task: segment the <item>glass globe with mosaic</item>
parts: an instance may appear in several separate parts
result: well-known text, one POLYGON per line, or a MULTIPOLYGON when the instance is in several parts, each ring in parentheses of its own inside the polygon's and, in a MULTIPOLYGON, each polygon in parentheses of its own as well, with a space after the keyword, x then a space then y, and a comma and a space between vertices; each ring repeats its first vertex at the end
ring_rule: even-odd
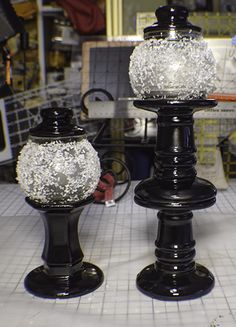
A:
POLYGON ((99 267, 91 263, 83 261, 83 254, 78 237, 78 221, 84 206, 94 201, 93 194, 100 179, 100 162, 97 153, 86 137, 84 130, 74 124, 72 110, 65 108, 49 108, 42 111, 42 122, 30 131, 29 139, 19 155, 17 165, 17 179, 26 196, 26 202, 39 211, 43 220, 45 231, 45 241, 42 256, 44 264, 34 269, 26 276, 24 284, 26 289, 36 296, 48 298, 66 298, 80 296, 92 292, 103 283, 103 274, 99 267))
POLYGON ((66 204, 86 199, 94 192, 98 183, 100 175, 100 163, 97 153, 88 140, 83 129, 73 125, 72 120, 73 111, 63 108, 56 108, 54 109, 46 109, 42 112, 43 122, 38 126, 30 131, 29 139, 27 143, 23 148, 18 158, 17 167, 17 179, 26 196, 39 203, 66 204))
POLYGON ((203 40, 201 28, 193 25, 187 21, 188 12, 186 8, 181 6, 172 6, 169 11, 164 12, 162 6, 156 10, 156 14, 158 21, 152 25, 144 29, 144 41, 139 44, 134 50, 130 59, 129 73, 131 85, 135 94, 139 98, 153 98, 174 99, 183 100, 204 98, 215 89, 216 73, 216 63, 212 51, 208 47, 207 42, 203 40))

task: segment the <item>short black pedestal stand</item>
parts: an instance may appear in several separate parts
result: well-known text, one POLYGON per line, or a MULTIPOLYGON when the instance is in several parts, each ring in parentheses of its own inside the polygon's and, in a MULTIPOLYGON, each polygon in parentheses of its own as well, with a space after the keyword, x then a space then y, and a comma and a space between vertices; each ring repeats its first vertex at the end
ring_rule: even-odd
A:
POLYGON ((90 263, 83 262, 83 253, 80 246, 78 238, 78 229, 77 229, 79 217, 85 205, 92 202, 93 198, 91 197, 85 200, 75 203, 72 205, 43 205, 26 198, 27 203, 31 205, 35 209, 39 210, 43 219, 45 230, 45 242, 42 257, 44 261, 44 265, 35 269, 28 274, 25 279, 25 288, 31 293, 37 296, 45 298, 65 298, 81 296, 94 291, 103 283, 103 273, 98 267, 90 263))
POLYGON ((158 115, 157 124, 158 122, 157 141, 154 163, 154 177, 150 178, 139 183, 135 190, 135 202, 142 206, 159 210, 158 215, 159 220, 155 254, 157 259, 155 263, 144 268, 137 276, 137 286, 140 291, 153 298, 164 300, 184 300, 197 298, 209 292, 214 287, 214 277, 207 268, 195 263, 195 243, 192 232, 192 210, 207 208, 215 204, 216 189, 211 183, 203 179, 197 178, 194 166, 196 164, 193 125, 193 113, 195 109, 214 107, 217 103, 213 100, 196 100, 182 101, 160 100, 138 100, 133 102, 136 107, 156 112, 158 115))

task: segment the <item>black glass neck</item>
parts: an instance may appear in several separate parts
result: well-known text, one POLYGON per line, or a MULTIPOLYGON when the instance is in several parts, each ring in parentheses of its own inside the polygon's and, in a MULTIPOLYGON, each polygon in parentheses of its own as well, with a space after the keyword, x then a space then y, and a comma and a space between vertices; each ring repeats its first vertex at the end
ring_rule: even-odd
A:
POLYGON ((64 137, 69 137, 84 136, 85 134, 84 130, 80 127, 76 126, 73 120, 73 110, 66 108, 50 108, 42 110, 41 114, 42 118, 42 122, 37 126, 30 130, 30 136, 37 137, 53 138, 64 137))
POLYGON ((188 9, 182 6, 172 5, 167 6, 163 6, 157 9, 156 12, 157 22, 152 25, 145 28, 144 31, 144 39, 157 38, 164 38, 168 37, 171 31, 175 31, 177 35, 181 35, 184 37, 193 37, 195 38, 201 35, 201 28, 197 26, 191 24, 187 19, 188 15, 188 9))

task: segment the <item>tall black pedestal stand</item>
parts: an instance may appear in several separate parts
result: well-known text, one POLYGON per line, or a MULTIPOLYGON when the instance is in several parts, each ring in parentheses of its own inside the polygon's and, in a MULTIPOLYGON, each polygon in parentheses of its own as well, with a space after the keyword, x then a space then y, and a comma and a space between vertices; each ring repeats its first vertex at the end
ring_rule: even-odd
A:
POLYGON ((46 205, 40 204, 27 198, 26 201, 34 208, 40 211, 41 216, 43 220, 45 231, 45 241, 42 256, 44 264, 30 272, 25 279, 25 288, 31 293, 37 296, 45 298, 69 298, 84 295, 93 291, 101 285, 103 281, 103 273, 98 267, 90 263, 83 262, 83 253, 81 249, 78 237, 78 223, 79 217, 85 205, 94 201, 92 196, 83 201, 68 205, 46 205))
POLYGON ((135 202, 142 206, 159 210, 158 215, 159 222, 156 243, 156 262, 144 268, 137 276, 137 286, 139 290, 150 297, 165 300, 184 300, 197 298, 209 292, 214 287, 214 277, 208 269, 194 261, 195 253, 195 244, 192 231, 192 210, 203 209, 211 206, 215 203, 216 189, 210 182, 196 177, 195 163, 196 163, 193 126, 193 112, 197 109, 214 107, 217 103, 213 100, 190 100, 186 101, 154 100, 137 100, 133 102, 136 107, 156 112, 158 116, 157 123, 157 140, 154 163, 154 176, 139 183, 135 190, 135 202))

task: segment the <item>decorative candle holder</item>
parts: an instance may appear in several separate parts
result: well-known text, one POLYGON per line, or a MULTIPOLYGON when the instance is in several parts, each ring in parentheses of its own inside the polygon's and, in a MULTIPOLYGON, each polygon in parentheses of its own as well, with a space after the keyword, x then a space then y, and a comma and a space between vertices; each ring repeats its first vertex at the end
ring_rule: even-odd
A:
POLYGON ((84 131, 73 124, 71 110, 64 108, 51 108, 42 111, 43 120, 41 124, 30 131, 29 141, 23 148, 19 156, 17 166, 17 177, 20 185, 27 196, 25 201, 39 211, 43 220, 45 231, 45 240, 42 258, 45 264, 30 272, 25 279, 25 287, 31 293, 37 296, 49 298, 65 298, 79 296, 92 292, 103 283, 103 273, 97 266, 83 261, 83 253, 80 246, 77 227, 79 218, 84 206, 92 202, 94 192, 100 177, 100 166, 97 154, 91 144, 87 141, 84 131))
POLYGON ((196 177, 196 171, 194 167, 196 163, 193 126, 193 111, 216 106, 216 101, 206 99, 207 94, 213 89, 213 82, 215 73, 214 59, 210 51, 202 41, 199 28, 190 24, 187 20, 188 13, 186 8, 177 6, 166 6, 160 8, 156 11, 158 22, 144 30, 146 40, 135 49, 131 57, 130 70, 131 83, 136 94, 144 99, 133 101, 136 107, 155 112, 157 113, 157 140, 154 163, 154 176, 139 183, 135 189, 135 203, 145 207, 159 210, 158 215, 159 220, 155 254, 157 259, 155 263, 144 268, 137 276, 137 286, 139 290, 150 297, 165 300, 184 300, 197 298, 209 292, 214 287, 214 277, 208 269, 194 261, 195 253, 195 244, 192 231, 192 210, 203 209, 211 206, 215 203, 216 189, 210 182, 196 177), (199 75, 192 75, 196 68, 191 66, 199 58, 195 64, 199 70, 199 75), (146 51, 142 57, 142 48, 146 51), (163 52, 165 46, 168 53, 163 52), (208 74, 205 70, 211 68, 208 74), (161 62, 155 61, 160 57, 161 62), (189 53, 192 47, 194 52, 189 53), (174 71, 171 75, 171 66, 174 71), (141 62, 136 60, 141 57, 141 62))

